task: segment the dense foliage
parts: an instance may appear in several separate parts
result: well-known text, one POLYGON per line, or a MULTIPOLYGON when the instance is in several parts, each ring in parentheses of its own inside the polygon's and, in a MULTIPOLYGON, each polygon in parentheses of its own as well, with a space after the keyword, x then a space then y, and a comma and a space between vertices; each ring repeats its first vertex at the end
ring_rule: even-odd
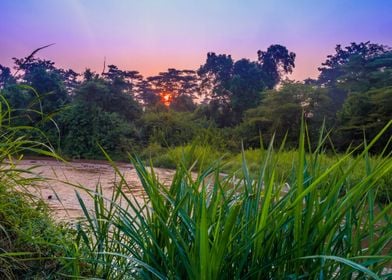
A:
MULTIPOLYGON (((228 54, 208 53, 206 61, 197 71, 170 69, 155 76, 144 78, 136 71, 124 71, 113 65, 108 65, 100 75, 87 69, 81 75, 71 70, 58 69, 52 61, 35 58, 36 52, 26 58, 14 59, 15 71, 0 65, 0 86, 2 94, 16 110, 13 116, 18 124, 37 126, 48 135, 51 142, 64 156, 74 158, 96 158, 101 156, 97 143, 116 158, 126 158, 126 151, 135 151, 145 155, 150 154, 146 147, 172 147, 202 141, 221 151, 239 152, 242 143, 248 148, 259 148, 261 139, 267 146, 274 134, 278 142, 286 138, 288 147, 296 147, 300 117, 304 114, 310 135, 315 136, 323 123, 331 130, 330 137, 334 145, 330 150, 343 151, 373 137, 392 117, 392 50, 386 46, 366 42, 352 44, 346 47, 338 45, 334 54, 329 55, 320 68, 320 77, 316 80, 308 79, 302 82, 283 79, 295 68, 295 55, 282 45, 272 45, 265 51, 257 51, 257 60, 241 59, 235 60, 228 54)), ((391 135, 389 131, 371 152, 380 152, 391 135)))

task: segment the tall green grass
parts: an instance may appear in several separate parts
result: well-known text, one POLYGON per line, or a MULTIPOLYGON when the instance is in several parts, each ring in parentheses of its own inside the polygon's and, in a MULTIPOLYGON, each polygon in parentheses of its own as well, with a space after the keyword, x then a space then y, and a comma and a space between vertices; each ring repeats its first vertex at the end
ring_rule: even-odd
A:
POLYGON ((16 164, 26 152, 49 156, 58 158, 49 145, 35 140, 30 136, 43 135, 41 131, 35 127, 14 125, 15 121, 15 113, 6 100, 0 92, 0 279, 45 279, 56 278, 57 272, 64 268, 59 257, 63 255, 64 248, 68 246, 67 242, 71 242, 70 233, 67 228, 56 225, 50 217, 46 204, 28 194, 28 189, 43 179, 34 174, 34 168, 21 170, 16 164))
POLYGON ((221 175, 222 165, 220 160, 208 165, 190 161, 194 156, 185 154, 178 163, 176 173, 169 187, 160 183, 153 169, 148 169, 138 158, 130 157, 145 191, 145 200, 132 196, 132 188, 112 161, 113 166, 120 178, 114 189, 111 199, 105 199, 100 188, 92 194, 95 204, 94 211, 89 211, 78 196, 85 215, 85 221, 78 226, 77 245, 81 253, 72 259, 75 277, 81 276, 81 266, 88 272, 88 276, 106 279, 370 279, 387 279, 392 277, 384 268, 391 267, 392 229, 391 210, 392 204, 379 204, 374 198, 383 179, 392 173, 392 158, 385 152, 375 161, 369 160, 369 151, 385 131, 391 129, 391 121, 373 141, 355 150, 359 154, 353 157, 351 152, 337 158, 326 168, 323 162, 323 146, 328 137, 321 133, 318 146, 314 151, 308 147, 306 130, 302 125, 298 150, 292 162, 292 172, 286 176, 278 176, 279 158, 284 145, 278 151, 274 150, 272 142, 268 149, 262 151, 261 161, 256 175, 249 170, 245 154, 242 155, 241 175, 221 175), (365 162, 365 171, 359 180, 351 175, 359 168, 363 168, 361 162, 365 162), (191 172, 199 165, 199 172, 191 172))
MULTIPOLYGON (((169 148, 163 148, 156 145, 151 145, 145 149, 145 152, 142 157, 147 165, 152 165, 155 167, 161 167, 175 169, 179 162, 196 162, 193 169, 197 170, 212 164, 220 157, 222 164, 220 168, 222 173, 231 174, 235 174, 237 177, 242 176, 242 161, 244 156, 247 163, 247 167, 251 176, 256 177, 265 158, 268 154, 264 148, 244 150, 242 153, 238 154, 225 153, 215 149, 208 145, 201 146, 196 144, 169 148)), ((293 150, 281 149, 274 152, 276 157, 275 170, 278 180, 286 180, 296 172, 298 157, 298 150, 293 150)), ((368 165, 372 166, 376 166, 379 160, 383 155, 371 155, 360 158, 356 168, 349 174, 348 182, 355 184, 362 180, 366 174, 368 165)), ((392 201, 392 175, 386 174, 379 180, 379 187, 376 196, 377 200, 384 203, 388 203, 392 201)), ((334 153, 330 150, 327 152, 317 153, 319 169, 327 169, 346 154, 334 153)), ((345 162, 354 162, 358 157, 350 152, 350 155, 345 162)))

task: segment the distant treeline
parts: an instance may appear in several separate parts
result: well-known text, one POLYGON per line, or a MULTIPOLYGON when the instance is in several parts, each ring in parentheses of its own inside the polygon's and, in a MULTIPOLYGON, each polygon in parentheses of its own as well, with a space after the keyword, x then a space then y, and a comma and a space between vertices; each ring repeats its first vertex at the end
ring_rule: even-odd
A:
MULTIPOLYGON (((82 74, 56 67, 54 62, 38 58, 33 55, 20 59, 14 58, 14 70, 0 65, 0 91, 13 110, 12 120, 17 125, 32 125, 43 131, 51 144, 65 156, 81 158, 96 158, 102 155, 98 144, 115 157, 125 157, 127 152, 143 152, 147 147, 156 146, 166 147, 183 145, 197 141, 204 145, 210 145, 219 150, 238 151, 243 143, 246 149, 268 144, 275 134, 275 144, 285 140, 288 147, 296 147, 302 115, 306 121, 310 138, 316 141, 321 126, 330 131, 331 144, 328 148, 340 151, 363 142, 364 137, 369 140, 392 118, 392 49, 386 46, 367 42, 352 44, 346 47, 336 46, 335 53, 327 56, 326 60, 318 69, 320 73, 318 79, 307 79, 301 82, 284 79, 285 75, 292 72, 295 65, 295 54, 282 45, 272 45, 265 51, 257 51, 257 62, 247 59, 233 60, 230 55, 209 53, 205 62, 197 71, 171 69, 156 76, 144 78, 136 71, 124 71, 113 65, 108 65, 100 75, 87 68, 82 74)), ((389 130, 374 151, 380 151, 392 135, 389 130)), ((43 137, 38 131, 37 137, 43 137)))

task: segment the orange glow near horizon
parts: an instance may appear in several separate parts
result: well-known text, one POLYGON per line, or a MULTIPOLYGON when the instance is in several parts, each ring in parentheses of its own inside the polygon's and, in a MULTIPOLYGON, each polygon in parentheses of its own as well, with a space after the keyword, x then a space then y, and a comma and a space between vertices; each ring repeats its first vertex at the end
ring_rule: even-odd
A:
POLYGON ((355 10, 352 1, 331 0, 327 1, 245 1, 230 0, 224 1, 183 1, 179 0, 167 1, 128 1, 30 0, 20 1, 0 0, 1 19, 4 24, 0 25, 0 64, 12 68, 14 64, 13 57, 20 58, 28 56, 33 50, 51 43, 57 44, 39 52, 36 57, 53 61, 58 68, 69 69, 82 73, 87 67, 98 73, 102 72, 104 62, 115 65, 121 70, 138 71, 145 77, 154 76, 170 68, 195 70, 205 63, 208 52, 231 55, 235 61, 245 58, 253 61, 257 60, 257 50, 265 51, 271 44, 280 44, 297 54, 294 71, 289 79, 302 80, 309 77, 316 78, 319 74, 317 69, 334 51, 336 44, 346 46, 353 42, 367 42, 392 46, 392 38, 390 28, 392 24, 392 9, 391 0, 367 1, 355 1, 355 10))
POLYGON ((173 98, 173 95, 169 92, 162 92, 161 94, 160 92, 160 97, 161 101, 164 105, 168 107, 171 103, 173 98))

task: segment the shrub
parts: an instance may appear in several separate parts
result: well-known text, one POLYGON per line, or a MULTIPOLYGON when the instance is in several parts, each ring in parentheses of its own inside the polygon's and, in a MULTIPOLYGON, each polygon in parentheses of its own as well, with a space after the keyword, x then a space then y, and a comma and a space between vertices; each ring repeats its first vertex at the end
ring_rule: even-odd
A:
POLYGON ((100 107, 87 107, 82 103, 78 103, 64 112, 61 118, 61 130, 63 134, 62 152, 66 155, 75 158, 98 158, 102 157, 99 145, 103 146, 114 158, 124 158, 126 154, 134 145, 134 139, 137 138, 135 128, 132 124, 128 123, 116 113, 105 112, 100 107))
POLYGON ((203 133, 208 128, 210 124, 206 121, 202 119, 198 119, 191 113, 186 112, 164 111, 159 111, 157 112, 148 112, 144 114, 139 124, 142 132, 142 137, 145 143, 156 143, 163 147, 169 147, 185 145, 190 143, 203 133))

